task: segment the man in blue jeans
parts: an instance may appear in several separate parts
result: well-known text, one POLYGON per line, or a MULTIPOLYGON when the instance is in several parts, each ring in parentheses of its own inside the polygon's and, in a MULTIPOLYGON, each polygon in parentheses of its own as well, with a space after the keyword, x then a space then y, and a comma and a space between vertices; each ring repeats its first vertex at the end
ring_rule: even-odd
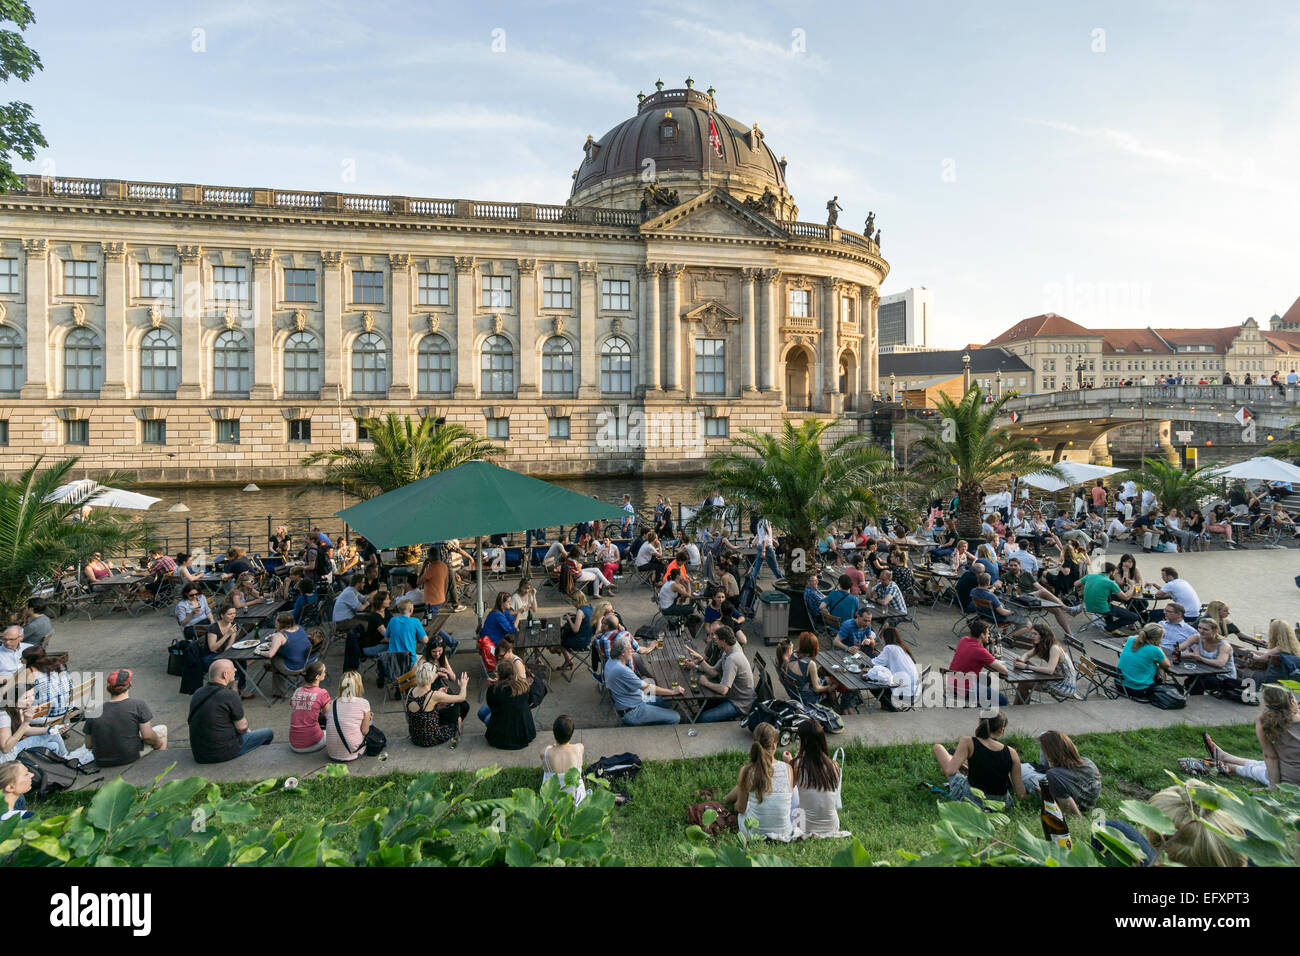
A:
POLYGON ((666 725, 679 723, 680 715, 664 697, 684 696, 685 688, 667 689, 659 688, 651 680, 644 680, 636 675, 632 665, 634 652, 630 637, 622 636, 612 642, 611 655, 604 668, 603 679, 622 723, 628 726, 662 724, 666 725))
POLYGON ((752 670, 733 630, 726 626, 718 626, 713 636, 724 652, 716 665, 708 665, 703 656, 688 646, 686 650, 689 657, 686 666, 700 671, 699 684, 722 695, 724 699, 710 702, 696 720, 702 723, 738 720, 753 707, 756 695, 752 670))
POLYGON ((272 728, 265 728, 250 732, 243 710, 239 693, 230 686, 235 681, 236 668, 229 659, 219 658, 210 665, 206 685, 195 692, 191 699, 188 718, 191 748, 195 761, 200 764, 225 762, 239 757, 261 746, 271 743, 274 735, 272 728))

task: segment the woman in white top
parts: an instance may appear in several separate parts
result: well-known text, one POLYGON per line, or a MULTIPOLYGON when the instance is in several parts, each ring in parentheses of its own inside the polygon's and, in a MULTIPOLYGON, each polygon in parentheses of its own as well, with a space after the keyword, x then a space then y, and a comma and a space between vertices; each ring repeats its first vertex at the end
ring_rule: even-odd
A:
POLYGON ((510 596, 509 607, 517 626, 527 617, 530 611, 535 617, 540 615, 536 590, 529 579, 525 578, 520 581, 517 591, 510 596))
POLYGON ((63 724, 50 727, 36 725, 33 718, 35 708, 33 688, 21 686, 15 688, 11 700, 16 699, 17 707, 6 703, 0 706, 0 764, 15 760, 21 751, 35 747, 47 747, 60 756, 66 756, 68 752, 61 733, 67 729, 63 724))
POLYGON ((370 728, 373 716, 369 703, 362 695, 364 691, 362 676, 356 671, 346 671, 341 678, 338 697, 323 707, 326 717, 326 748, 331 760, 345 762, 354 760, 364 753, 364 739, 370 728))
POLYGON ((1031 625, 1029 636, 1033 644, 1032 648, 1015 660, 1016 666, 1046 675, 1059 676, 1060 680, 1048 686, 1047 690, 1058 700, 1075 696, 1077 677, 1072 660, 1049 624, 1040 621, 1031 625))
POLYGON ((572 718, 566 715, 560 715, 554 722, 552 729, 556 744, 547 746, 541 753, 541 759, 544 770, 543 784, 552 777, 559 776, 562 780, 570 769, 578 770, 578 781, 576 785, 565 786, 561 789, 572 796, 575 804, 581 803, 587 794, 585 783, 582 777, 585 755, 584 744, 571 742, 575 727, 572 718))
POLYGON ((824 731, 816 720, 807 720, 799 725, 800 751, 792 766, 794 772, 801 822, 808 835, 819 837, 838 837, 851 835, 846 831, 840 829, 837 806, 840 795, 842 768, 829 755, 824 731))
POLYGON ((892 689, 887 700, 884 689, 876 693, 883 710, 892 711, 914 699, 921 691, 919 673, 912 653, 896 627, 890 625, 881 629, 881 638, 884 644, 882 652, 872 660, 872 665, 886 666, 898 682, 892 689))
POLYGON ((769 723, 760 723, 754 730, 749 762, 740 771, 736 787, 723 800, 734 801, 740 827, 746 834, 762 836, 785 842, 801 837, 804 832, 793 824, 793 812, 799 804, 788 752, 779 761, 775 759, 778 736, 776 729, 769 723))

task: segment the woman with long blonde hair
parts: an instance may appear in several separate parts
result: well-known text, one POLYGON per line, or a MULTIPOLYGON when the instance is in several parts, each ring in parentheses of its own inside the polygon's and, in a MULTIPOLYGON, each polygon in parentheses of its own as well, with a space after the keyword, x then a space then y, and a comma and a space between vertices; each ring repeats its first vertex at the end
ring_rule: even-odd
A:
POLYGON ((1156 851, 1163 852, 1167 861, 1184 866, 1207 867, 1240 867, 1246 865, 1246 857, 1231 848, 1224 835, 1245 838, 1245 832, 1225 811, 1205 809, 1195 802, 1185 786, 1178 785, 1165 788, 1149 799, 1148 805, 1160 811, 1170 820, 1176 829, 1172 834, 1167 836, 1148 831, 1143 833, 1156 851))
POLYGON ((788 842, 803 835, 792 823, 792 812, 799 805, 788 751, 780 761, 775 758, 779 737, 774 726, 761 722, 754 730, 748 763, 740 770, 736 786, 726 799, 734 799, 740 827, 744 833, 788 842))
POLYGON ((1216 745, 1208 732, 1202 734, 1203 740, 1220 773, 1233 773, 1274 789, 1281 783, 1300 784, 1300 706, 1291 692, 1278 684, 1269 684, 1263 687, 1262 696, 1263 707, 1255 722, 1257 738, 1263 752, 1263 760, 1243 758, 1224 751, 1216 745))
POLYGON ((374 716, 369 703, 363 696, 364 686, 361 674, 356 671, 346 671, 340 679, 338 697, 323 708, 326 718, 326 749, 332 761, 349 762, 364 754, 365 736, 369 731, 374 716))
POLYGON ((1300 669, 1300 644, 1291 625, 1285 621, 1273 618, 1269 623, 1267 648, 1263 651, 1252 651, 1252 664, 1264 670, 1253 678, 1257 685, 1261 686, 1282 679, 1290 679, 1295 672, 1300 669))

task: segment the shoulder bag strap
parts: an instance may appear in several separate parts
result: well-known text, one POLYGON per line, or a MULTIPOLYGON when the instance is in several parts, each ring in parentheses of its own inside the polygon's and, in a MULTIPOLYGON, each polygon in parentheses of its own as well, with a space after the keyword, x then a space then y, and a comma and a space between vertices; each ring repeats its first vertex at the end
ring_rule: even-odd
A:
POLYGON ((346 738, 342 729, 340 719, 338 715, 338 705, 339 701, 335 700, 331 709, 335 725, 341 741, 344 747, 350 753, 354 754, 358 752, 365 743, 364 736, 362 734, 362 742, 355 748, 349 747, 346 742, 346 738))

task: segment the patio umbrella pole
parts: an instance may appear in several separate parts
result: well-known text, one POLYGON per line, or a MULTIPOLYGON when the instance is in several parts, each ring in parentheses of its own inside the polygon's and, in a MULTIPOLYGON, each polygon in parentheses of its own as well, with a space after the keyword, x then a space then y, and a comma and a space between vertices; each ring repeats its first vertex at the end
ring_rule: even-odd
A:
POLYGON ((480 534, 476 539, 477 551, 477 591, 476 608, 478 620, 478 629, 481 630, 484 619, 483 584, 483 560, 482 537, 480 534))

